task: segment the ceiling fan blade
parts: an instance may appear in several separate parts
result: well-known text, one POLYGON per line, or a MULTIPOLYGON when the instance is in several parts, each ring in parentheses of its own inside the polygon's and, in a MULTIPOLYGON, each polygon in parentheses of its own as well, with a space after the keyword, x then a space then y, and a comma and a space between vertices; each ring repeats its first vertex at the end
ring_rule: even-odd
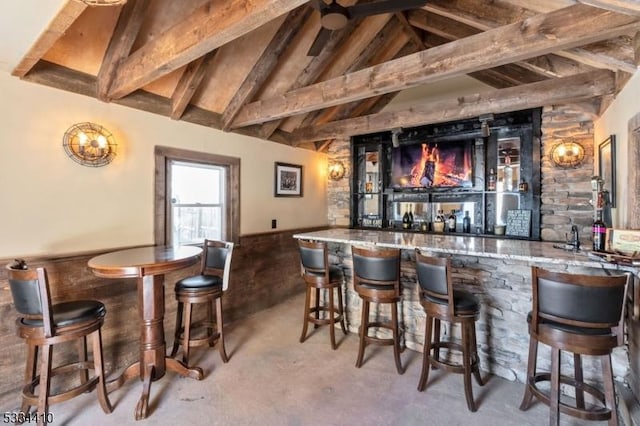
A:
POLYGON ((358 4, 348 7, 347 9, 351 18, 362 18, 368 16, 377 14, 390 13, 421 7, 427 4, 427 0, 381 0, 373 2, 358 4))
POLYGON ((332 33, 332 31, 325 28, 321 28, 317 35, 308 52, 306 56, 317 56, 322 50, 328 41, 332 33))

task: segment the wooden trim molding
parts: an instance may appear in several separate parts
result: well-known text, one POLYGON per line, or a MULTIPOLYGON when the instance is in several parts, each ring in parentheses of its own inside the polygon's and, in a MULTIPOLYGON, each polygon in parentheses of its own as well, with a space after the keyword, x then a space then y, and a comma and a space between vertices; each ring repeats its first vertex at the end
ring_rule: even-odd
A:
POLYGON ((240 229, 240 158, 169 147, 155 146, 155 184, 154 207, 154 240, 156 245, 166 245, 168 241, 167 218, 168 214, 165 201, 167 193, 166 183, 167 175, 167 165, 170 160, 188 161, 205 164, 213 164, 226 167, 228 175, 228 183, 225 203, 226 209, 225 214, 228 219, 226 223, 226 238, 239 245, 240 229))

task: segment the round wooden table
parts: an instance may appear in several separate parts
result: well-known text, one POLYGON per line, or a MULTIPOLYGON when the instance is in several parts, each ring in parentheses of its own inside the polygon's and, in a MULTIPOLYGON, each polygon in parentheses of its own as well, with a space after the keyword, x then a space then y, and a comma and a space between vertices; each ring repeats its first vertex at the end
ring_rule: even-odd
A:
POLYGON ((203 378, 202 369, 195 367, 189 368, 178 360, 167 357, 163 323, 165 302, 164 295, 164 274, 190 266, 197 262, 202 251, 200 247, 186 246, 175 247, 151 246, 116 251, 97 256, 89 260, 88 265, 95 275, 106 278, 137 278, 137 303, 140 321, 140 360, 126 368, 120 376, 107 384, 107 390, 110 392, 117 389, 129 379, 139 376, 143 383, 142 395, 136 407, 135 418, 139 420, 147 417, 151 382, 163 377, 167 369, 199 380, 203 378))

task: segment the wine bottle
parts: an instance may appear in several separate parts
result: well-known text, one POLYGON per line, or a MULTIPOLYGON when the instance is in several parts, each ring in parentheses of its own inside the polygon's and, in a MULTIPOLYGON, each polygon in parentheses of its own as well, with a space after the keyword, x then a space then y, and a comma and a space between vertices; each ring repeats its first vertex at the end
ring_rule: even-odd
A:
POLYGON ((409 214, 407 210, 406 209, 402 219, 402 225, 403 229, 409 229, 410 227, 410 219, 409 214))
POLYGON ((471 229, 471 222, 469 214, 469 211, 465 211, 465 215, 463 219, 463 232, 466 233, 470 233, 471 229))
POLYGON ((489 172, 487 187, 488 192, 489 191, 495 191, 496 187, 496 176, 495 171, 492 167, 489 172))
POLYGON ((602 211, 598 210, 596 214, 597 214, 596 219, 593 223, 592 228, 593 251, 601 252, 605 252, 606 242, 606 225, 602 219, 602 211))
POLYGON ((412 208, 410 206, 409 209, 409 221, 410 229, 413 225, 414 221, 414 217, 412 212, 412 208))
POLYGON ((449 216, 447 222, 447 230, 450 232, 456 232, 456 211, 454 208, 449 216))

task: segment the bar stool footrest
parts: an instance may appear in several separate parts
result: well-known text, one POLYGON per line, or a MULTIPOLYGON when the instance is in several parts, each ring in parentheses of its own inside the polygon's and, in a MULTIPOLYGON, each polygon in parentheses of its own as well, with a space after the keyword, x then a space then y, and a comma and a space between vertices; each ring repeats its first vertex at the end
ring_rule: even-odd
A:
MULTIPOLYGON (((53 404, 65 401, 83 393, 92 391, 98 383, 98 377, 93 377, 86 382, 60 392, 56 394, 49 394, 48 398, 49 404, 53 404)), ((63 374, 77 373, 82 370, 94 370, 94 365, 92 361, 77 361, 51 369, 50 377, 63 374)), ((30 404, 28 405, 34 406, 38 406, 38 396, 35 392, 35 388, 39 385, 40 375, 37 375, 32 381, 24 386, 22 392, 23 399, 30 404)))
MULTIPOLYGON (((578 388, 594 397, 604 405, 602 407, 580 408, 567 404, 561 401, 559 403, 559 409, 562 413, 587 420, 608 420, 611 416, 611 409, 605 406, 605 397, 602 391, 584 382, 577 381, 571 377, 560 375, 559 382, 566 385, 578 388)), ((550 405, 550 396, 548 392, 539 388, 537 383, 546 381, 550 382, 551 378, 551 374, 547 372, 545 373, 538 373, 528 379, 528 385, 533 395, 547 405, 550 405)))
POLYGON ((317 312, 322 312, 326 313, 328 317, 330 311, 328 306, 322 306, 316 307, 314 306, 309 309, 309 316, 307 317, 307 321, 316 325, 323 325, 334 324, 340 322, 343 318, 343 314, 339 313, 338 307, 334 307, 334 318, 332 322, 330 318, 315 318, 314 314, 317 312))

